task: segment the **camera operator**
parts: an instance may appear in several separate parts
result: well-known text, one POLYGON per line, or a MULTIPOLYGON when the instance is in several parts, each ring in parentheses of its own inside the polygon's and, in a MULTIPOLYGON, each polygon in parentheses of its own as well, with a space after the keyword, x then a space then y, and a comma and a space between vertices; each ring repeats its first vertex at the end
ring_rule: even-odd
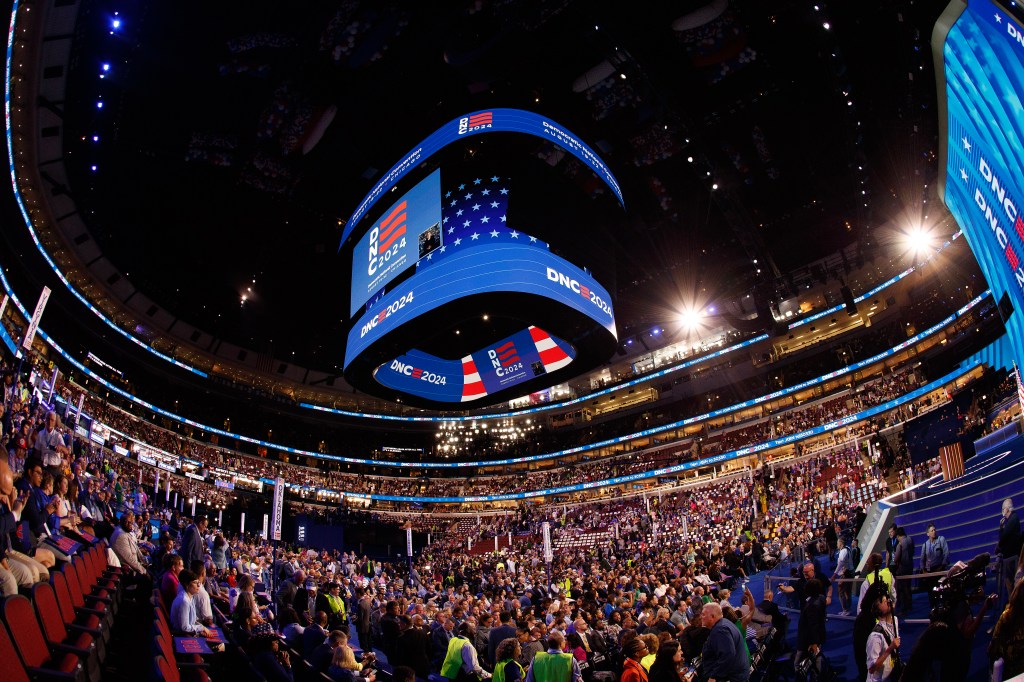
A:
POLYGON ((997 594, 983 597, 986 578, 986 569, 990 558, 987 553, 974 558, 967 564, 959 563, 953 567, 947 575, 940 579, 935 591, 936 607, 930 612, 930 624, 918 641, 906 663, 905 679, 914 680, 918 679, 965 680, 970 665, 971 649, 973 639, 986 613, 997 602, 997 594), (983 598, 983 602, 977 615, 973 614, 971 604, 983 598))

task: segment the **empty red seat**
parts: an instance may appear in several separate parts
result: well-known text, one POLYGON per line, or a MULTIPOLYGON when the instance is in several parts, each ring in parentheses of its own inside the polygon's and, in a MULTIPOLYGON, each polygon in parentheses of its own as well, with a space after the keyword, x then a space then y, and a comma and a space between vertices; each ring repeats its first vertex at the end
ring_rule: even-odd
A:
POLYGON ((70 680, 85 681, 85 669, 79 657, 73 653, 56 649, 52 654, 36 619, 36 615, 31 603, 25 596, 15 595, 5 599, 0 607, 0 614, 7 626, 21 662, 30 672, 34 669, 42 669, 58 673, 70 680))
POLYGON ((89 632, 96 638, 101 638, 104 642, 109 641, 110 631, 101 619, 101 613, 86 607, 75 609, 66 577, 62 572, 54 571, 51 575, 51 585, 54 590, 61 616, 66 626, 74 626, 89 632))
POLYGON ((52 586, 48 583, 38 583, 32 587, 32 600, 45 639, 51 647, 59 645, 86 661, 90 674, 96 673, 97 678, 101 661, 100 638, 94 638, 89 632, 77 627, 68 628, 65 624, 52 586))
POLYGON ((92 595, 83 593, 82 587, 76 570, 72 564, 66 564, 63 573, 76 611, 82 612, 82 609, 92 609, 109 627, 113 622, 113 613, 101 599, 92 595))

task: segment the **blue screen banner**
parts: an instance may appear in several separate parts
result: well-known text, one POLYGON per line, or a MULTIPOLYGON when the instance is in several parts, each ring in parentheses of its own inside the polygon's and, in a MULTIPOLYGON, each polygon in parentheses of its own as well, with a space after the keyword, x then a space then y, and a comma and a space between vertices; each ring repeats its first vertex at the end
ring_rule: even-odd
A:
POLYGON ((349 332, 345 354, 345 368, 376 340, 407 322, 452 301, 471 295, 496 292, 513 292, 537 295, 559 302, 587 316, 616 337, 614 316, 608 292, 586 271, 553 254, 535 239, 516 232, 494 230, 489 233, 480 232, 468 243, 446 258, 443 266, 417 268, 417 272, 391 293, 372 305, 355 323, 349 332))
POLYGON ((383 213, 379 221, 360 240, 353 251, 351 302, 350 314, 354 316, 363 305, 395 278, 442 245, 440 170, 436 170, 404 195, 383 213))
POLYGON ((997 300, 1006 294, 1016 311, 1005 324, 1017 353, 1018 363, 1024 360, 1024 221, 1024 145, 1022 139, 1024 119, 1024 27, 1010 13, 989 0, 973 0, 965 6, 961 0, 955 0, 947 8, 936 27, 932 45, 937 59, 941 58, 939 100, 946 111, 940 122, 947 130, 943 139, 944 175, 940 181, 940 195, 962 229, 997 300))

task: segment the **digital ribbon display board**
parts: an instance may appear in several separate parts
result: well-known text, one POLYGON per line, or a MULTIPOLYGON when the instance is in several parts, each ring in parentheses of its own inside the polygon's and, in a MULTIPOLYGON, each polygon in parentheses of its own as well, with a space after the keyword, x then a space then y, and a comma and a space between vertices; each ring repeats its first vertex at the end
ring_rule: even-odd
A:
POLYGON ((1024 25, 1008 11, 989 0, 972 0, 969 4, 956 0, 949 5, 936 25, 932 40, 938 75, 942 151, 939 195, 961 227, 997 300, 1005 298, 1016 312, 1004 320, 1019 364, 1024 360, 1024 215, 1024 140, 1021 135, 1024 122, 1024 25))
POLYGON ((382 384, 400 391, 440 402, 456 403, 472 401, 512 387, 566 366, 572 361, 575 352, 571 345, 550 335, 538 327, 533 326, 460 359, 446 360, 415 349, 375 370, 375 379, 382 384))
POLYGON ((606 185, 624 207, 624 200, 618 182, 605 163, 593 150, 574 134, 559 124, 546 117, 524 110, 500 108, 474 112, 455 118, 437 130, 417 145, 400 161, 393 166, 362 200, 345 225, 339 249, 354 231, 361 220, 380 198, 408 174, 437 152, 451 144, 479 134, 508 132, 526 134, 549 141, 571 153, 593 171, 606 185))

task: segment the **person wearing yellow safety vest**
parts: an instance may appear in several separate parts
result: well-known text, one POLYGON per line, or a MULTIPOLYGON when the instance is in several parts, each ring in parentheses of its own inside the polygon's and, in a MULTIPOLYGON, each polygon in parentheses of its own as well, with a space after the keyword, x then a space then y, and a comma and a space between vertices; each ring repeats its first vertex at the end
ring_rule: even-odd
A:
POLYGON ((881 581, 887 586, 889 595, 895 600, 894 577, 888 567, 883 567, 882 555, 879 553, 873 553, 868 557, 863 574, 864 580, 860 587, 857 609, 858 615, 861 611, 861 608, 870 585, 874 583, 876 579, 881 581))
POLYGON ((496 654, 498 661, 495 665, 493 674, 492 682, 522 682, 525 676, 525 670, 517 660, 521 655, 522 651, 519 641, 515 638, 507 638, 499 644, 496 654))
POLYGON ((340 595, 341 589, 340 583, 332 582, 326 585, 324 590, 317 598, 315 609, 318 611, 323 611, 328 614, 329 622, 329 630, 337 629, 342 625, 347 622, 347 609, 344 598, 340 595))
POLYGON ((526 682, 582 682, 582 674, 578 663, 571 653, 563 653, 564 638, 561 633, 554 631, 548 634, 547 643, 548 648, 546 652, 538 652, 531 663, 527 673, 526 682))
POLYGON ((484 670, 480 665, 473 642, 475 638, 475 626, 469 621, 461 623, 456 634, 449 641, 447 652, 441 666, 440 675, 452 682, 474 682, 481 678, 490 678, 491 674, 484 670))

